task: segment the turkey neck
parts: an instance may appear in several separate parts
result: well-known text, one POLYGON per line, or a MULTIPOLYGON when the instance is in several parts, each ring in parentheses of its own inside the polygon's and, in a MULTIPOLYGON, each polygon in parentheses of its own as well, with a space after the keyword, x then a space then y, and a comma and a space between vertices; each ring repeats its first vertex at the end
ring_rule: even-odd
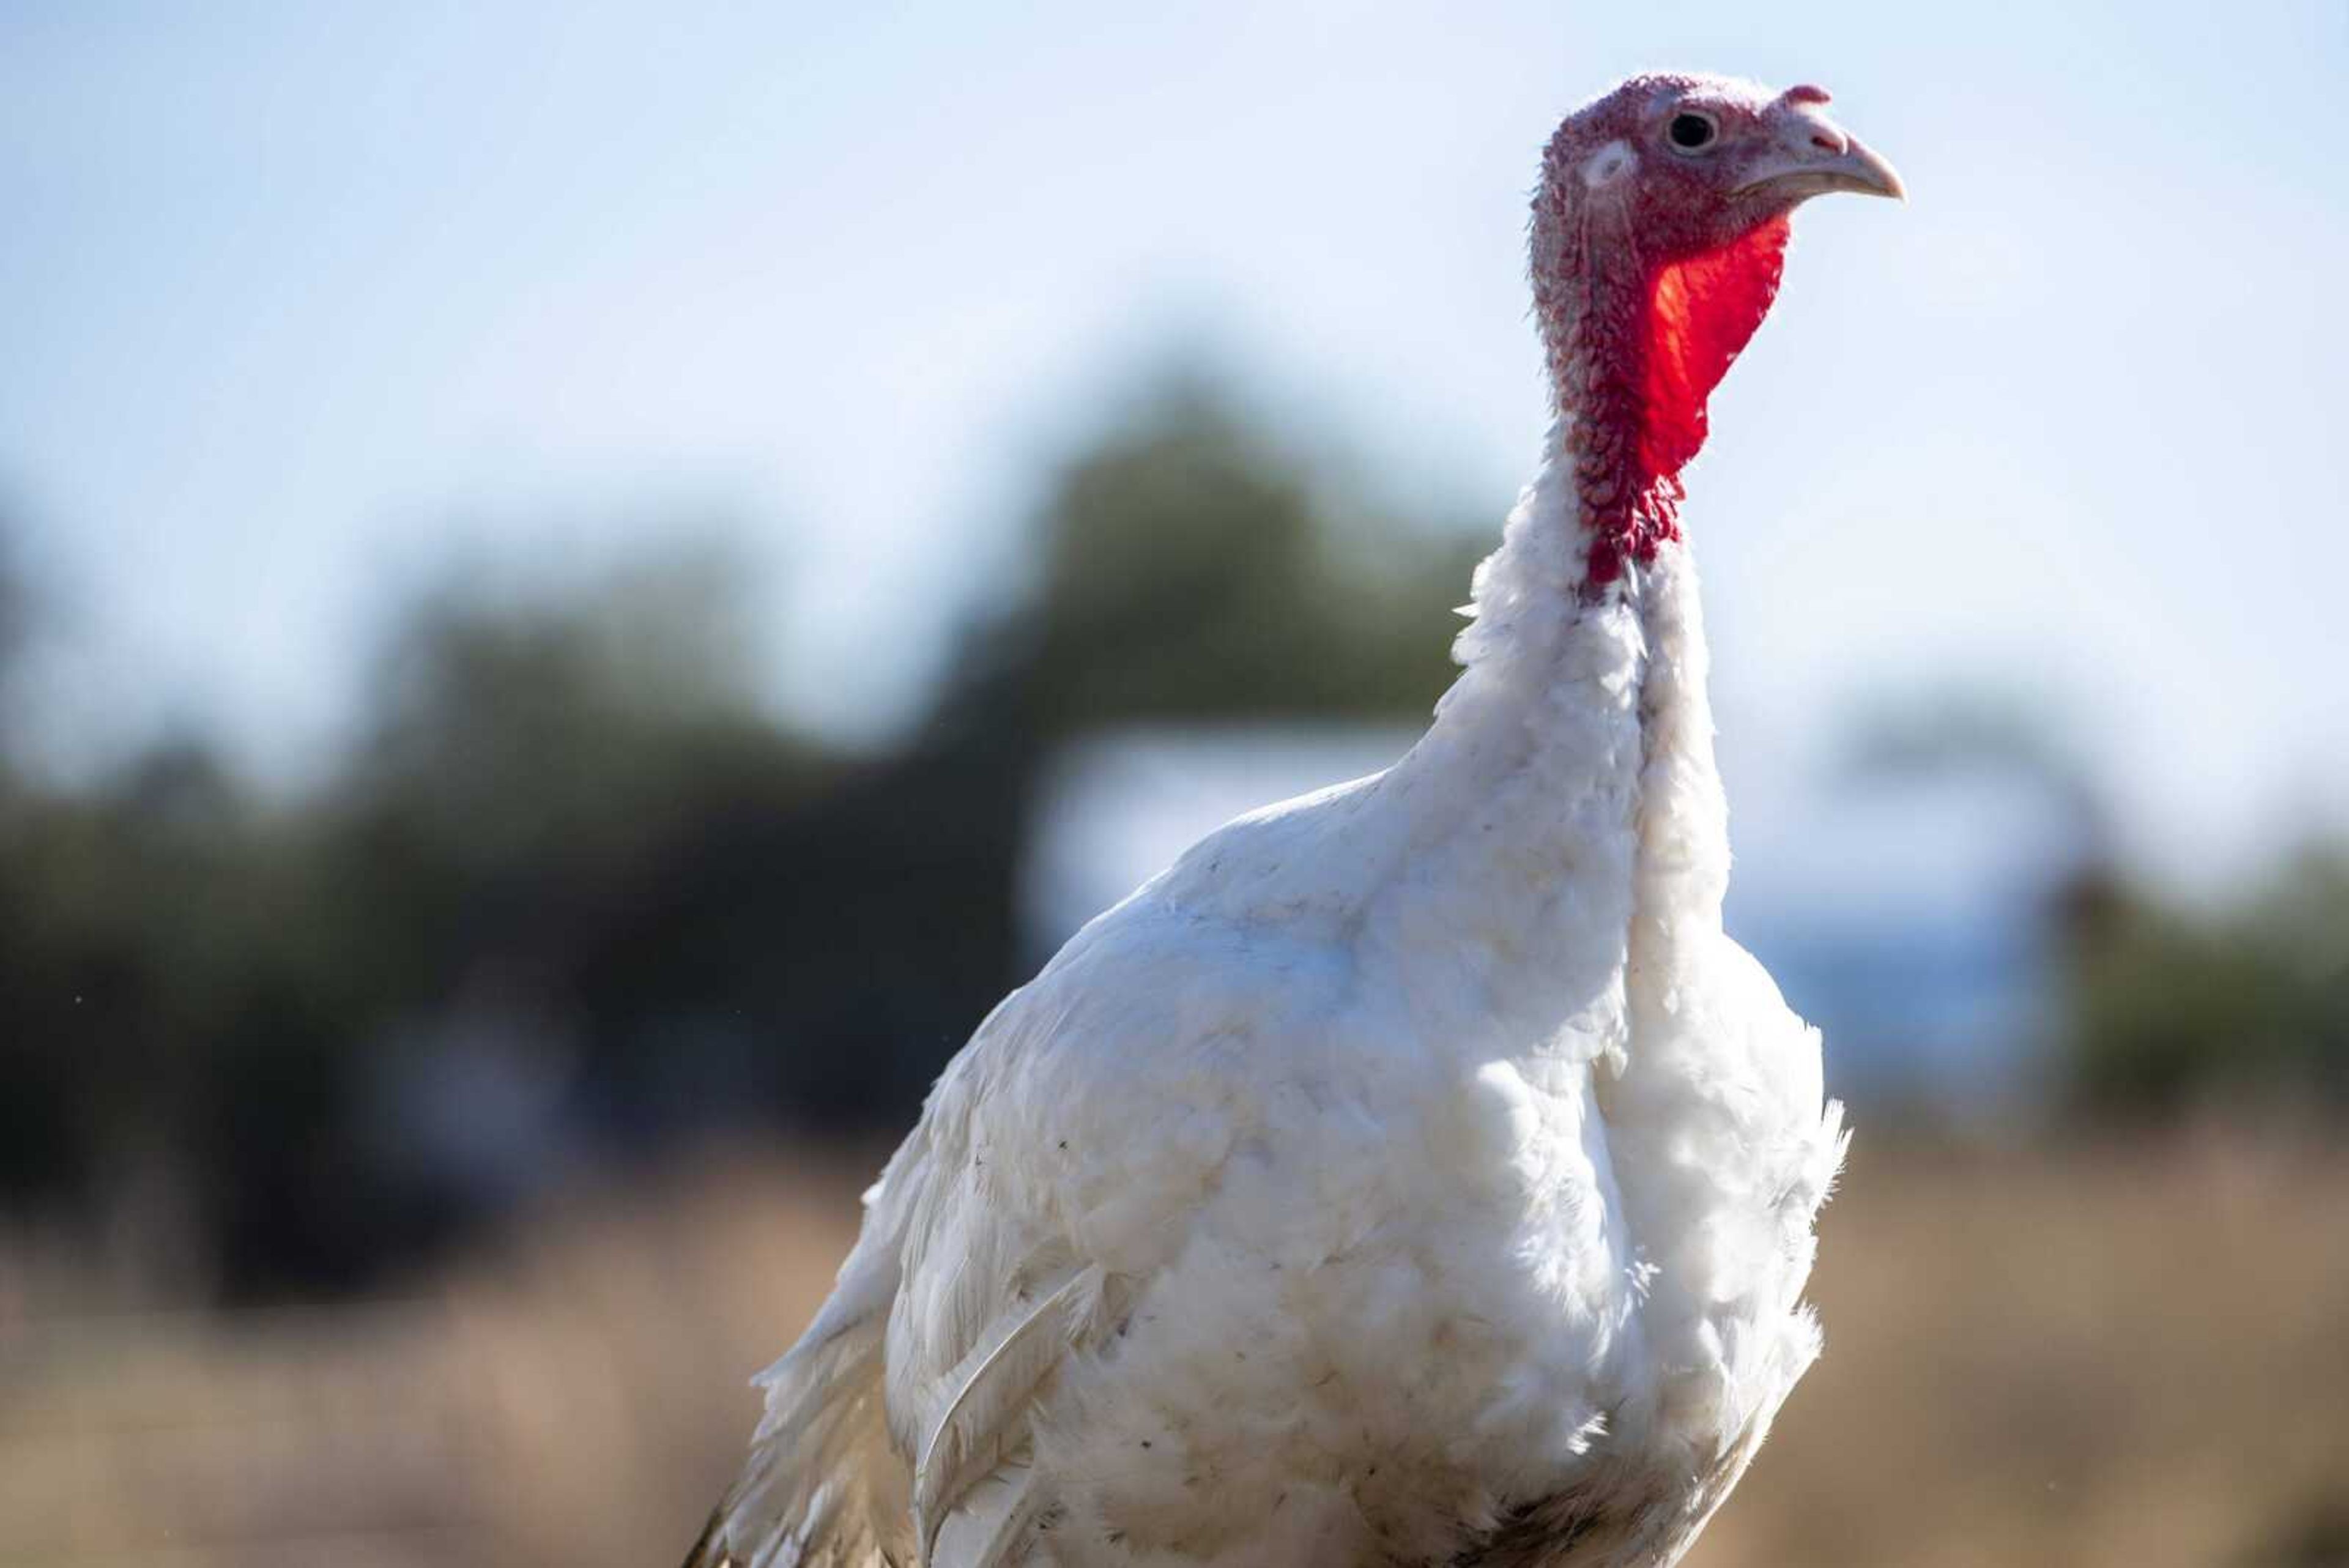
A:
POLYGON ((1713 755, 1703 632, 1693 565, 1679 529, 1680 471, 1703 443, 1707 397, 1764 316, 1777 286, 1787 226, 1776 217, 1713 252, 1650 256, 1629 205, 1590 192, 1573 170, 1553 170, 1536 201, 1530 264, 1556 411, 1538 471, 1475 582, 1475 618, 1455 649, 1467 670, 1439 706, 1434 725, 1380 790, 1385 809, 1398 814, 1414 899, 1437 917, 1423 939, 1453 949, 1485 993, 1530 1010, 1519 1024, 1545 1039, 1581 1017, 1600 1039, 1626 1038, 1626 975, 1670 972, 1681 934, 1718 926, 1728 863, 1725 809, 1713 755))
POLYGON ((1691 921, 1717 929, 1727 861, 1725 810, 1713 750, 1703 632, 1693 566, 1683 541, 1660 538, 1645 561, 1627 556, 1613 579, 1592 591, 1588 570, 1593 545, 1575 415, 1567 412, 1552 427, 1540 472, 1510 514, 1500 547, 1477 568, 1474 620, 1456 646, 1465 670, 1440 704, 1432 728, 1381 784, 1381 807, 1398 815, 1413 904, 1431 920, 1422 939, 1448 944, 1485 992, 1540 1039, 1582 1031, 1607 1048, 1624 1037, 1626 970, 1691 921))

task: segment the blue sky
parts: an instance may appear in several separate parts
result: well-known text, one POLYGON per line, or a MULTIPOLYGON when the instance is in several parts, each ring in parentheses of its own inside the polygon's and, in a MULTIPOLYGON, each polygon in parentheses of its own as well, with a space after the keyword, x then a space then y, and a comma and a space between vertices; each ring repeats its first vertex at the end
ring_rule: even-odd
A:
POLYGON ((2341 168, 2349 8, 2322 4, 1909 7, 1788 2, 1672 5, 0 5, 0 486, 73 614, 44 710, 66 746, 93 752, 174 717, 222 725, 262 766, 298 771, 344 721, 385 589, 469 546, 555 571, 626 545, 629 527, 694 513, 730 521, 772 575, 781 698, 845 734, 883 733, 932 667, 949 610, 1017 572, 1015 524, 1046 461, 1081 433, 1137 364, 1206 341, 1252 377, 1264 417, 1450 516, 1464 505, 1497 524, 1528 462, 1543 410, 1521 280, 1524 193, 1557 116, 1633 68, 1687 64, 1828 85, 1847 124, 1901 165, 1912 205, 1823 202, 1804 213, 1779 309, 1723 390, 1685 515, 1706 567, 1726 753, 1746 820, 1802 791, 1852 700, 1958 679, 2042 693, 2116 782, 2134 846, 2184 875, 2241 862, 2349 797, 2342 600, 2347 585, 2349 180, 2341 168))

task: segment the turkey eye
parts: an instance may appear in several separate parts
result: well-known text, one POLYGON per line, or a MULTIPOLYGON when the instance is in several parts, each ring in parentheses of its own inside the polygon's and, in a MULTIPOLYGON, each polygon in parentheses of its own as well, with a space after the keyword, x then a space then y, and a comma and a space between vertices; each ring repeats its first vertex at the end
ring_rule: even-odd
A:
POLYGON ((1678 150, 1692 151, 1701 150, 1710 145, 1717 135, 1716 125, 1708 116, 1693 112, 1682 112, 1675 116, 1669 124, 1667 133, 1671 143, 1678 150))

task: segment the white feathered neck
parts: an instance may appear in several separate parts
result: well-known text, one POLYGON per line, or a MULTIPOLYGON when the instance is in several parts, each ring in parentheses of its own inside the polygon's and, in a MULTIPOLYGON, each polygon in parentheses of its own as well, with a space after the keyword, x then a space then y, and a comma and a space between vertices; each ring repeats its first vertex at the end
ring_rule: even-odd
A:
MULTIPOLYGON (((1510 514, 1500 545, 1475 573, 1472 619, 1454 647, 1465 670, 1439 704, 1432 727, 1404 759, 1361 794, 1363 846, 1385 841, 1393 859, 1379 870, 1397 896, 1374 901, 1394 919, 1439 927, 1445 940, 1413 946, 1397 931, 1398 950, 1449 950, 1464 931, 1481 936, 1484 986, 1499 1010, 1585 1008, 1596 984, 1620 1002, 1619 979, 1637 913, 1718 927, 1728 864, 1726 822, 1705 689, 1707 659, 1693 564, 1684 542, 1668 540, 1649 563, 1632 565, 1596 599, 1583 594, 1588 542, 1575 493, 1568 415, 1548 432, 1542 466, 1510 514)), ((1583 1018, 1585 1035, 1619 1050, 1622 1018, 1583 1018)), ((1509 1018, 1509 1033, 1547 1034, 1574 1018, 1509 1018)))

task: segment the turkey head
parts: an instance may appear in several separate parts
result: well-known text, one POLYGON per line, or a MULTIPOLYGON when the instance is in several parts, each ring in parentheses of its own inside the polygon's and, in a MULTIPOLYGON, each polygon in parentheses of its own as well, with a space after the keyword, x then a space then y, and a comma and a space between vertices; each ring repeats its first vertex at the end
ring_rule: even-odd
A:
POLYGON ((1597 600, 1630 564, 1650 562, 1659 543, 1678 536, 1679 472, 1705 440, 1707 398, 1759 326, 1778 287, 1792 210, 1808 198, 1837 190, 1901 198, 1906 192, 1891 165, 1837 125, 1825 110, 1830 95, 1807 84, 1777 94, 1735 78, 1645 74, 1568 116, 1547 146, 1535 205, 1531 253, 1534 294, 1560 414, 1565 415, 1588 540, 1583 595, 1597 600))

